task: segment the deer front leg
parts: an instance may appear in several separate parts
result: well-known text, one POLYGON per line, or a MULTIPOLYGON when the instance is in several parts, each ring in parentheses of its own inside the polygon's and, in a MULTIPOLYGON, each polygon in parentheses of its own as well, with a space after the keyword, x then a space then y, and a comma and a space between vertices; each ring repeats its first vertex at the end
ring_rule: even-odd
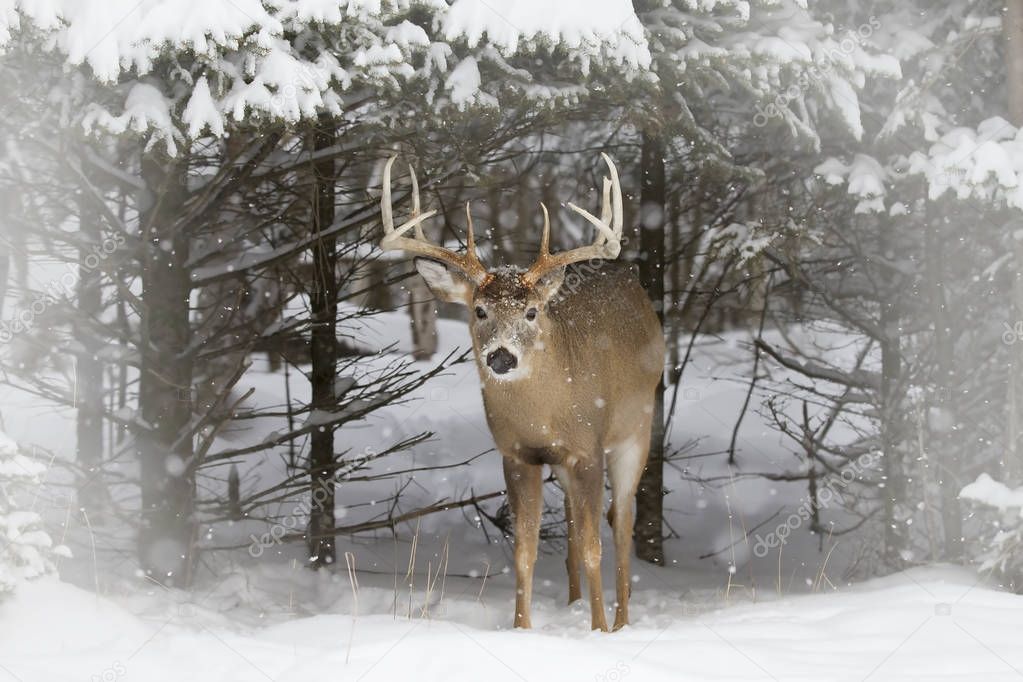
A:
POLYGON ((514 518, 514 548, 516 571, 516 600, 514 628, 531 628, 530 611, 534 568, 537 555, 542 504, 542 467, 523 463, 505 456, 503 463, 508 496, 514 518))
POLYGON ((567 551, 566 562, 569 589, 568 604, 573 603, 581 598, 580 561, 580 544, 578 534, 578 524, 573 513, 570 496, 568 492, 568 484, 567 473, 564 467, 558 466, 553 468, 564 493, 564 501, 566 525, 567 551))
POLYGON ((566 569, 567 569, 569 590, 568 603, 571 604, 582 598, 580 574, 580 543, 578 533, 578 525, 575 520, 570 501, 566 494, 565 505, 567 544, 566 569))
POLYGON ((591 612, 591 628, 608 631, 602 592, 600 522, 603 498, 603 470, 602 463, 576 463, 568 471, 570 501, 582 560, 586 573, 589 589, 591 612))

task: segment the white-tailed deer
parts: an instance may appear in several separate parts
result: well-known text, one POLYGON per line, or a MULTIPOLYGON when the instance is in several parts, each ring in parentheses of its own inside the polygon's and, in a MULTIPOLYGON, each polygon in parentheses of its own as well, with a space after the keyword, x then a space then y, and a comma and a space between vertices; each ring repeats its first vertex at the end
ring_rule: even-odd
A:
POLYGON ((421 223, 437 211, 421 212, 417 181, 411 166, 412 217, 396 228, 393 221, 390 188, 391 158, 385 166, 381 210, 385 234, 380 246, 385 250, 403 250, 419 256, 414 264, 438 299, 465 304, 470 309, 469 324, 488 423, 503 460, 508 495, 515 521, 516 607, 514 626, 529 628, 532 584, 542 508, 542 467, 549 464, 564 490, 568 537, 569 603, 581 597, 579 566, 585 569, 589 588, 592 628, 607 630, 600 573, 601 547, 599 524, 603 503, 605 461, 613 495, 608 517, 612 525, 617 559, 615 629, 627 625, 635 493, 647 459, 655 390, 663 370, 665 348, 660 323, 632 268, 609 262, 619 255, 623 228, 623 206, 617 171, 609 158, 603 154, 611 175, 604 180, 601 219, 572 204, 567 205, 596 228, 596 240, 589 246, 555 254, 549 253, 549 215, 543 203, 544 228, 539 256, 529 269, 505 266, 487 270, 477 257, 468 202, 467 250, 463 255, 426 241, 421 223))

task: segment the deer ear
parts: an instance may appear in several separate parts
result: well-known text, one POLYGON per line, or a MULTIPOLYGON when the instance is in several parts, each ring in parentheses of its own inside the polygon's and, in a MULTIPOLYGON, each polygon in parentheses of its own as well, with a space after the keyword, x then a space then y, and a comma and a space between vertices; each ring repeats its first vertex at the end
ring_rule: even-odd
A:
POLYGON ((543 275, 537 282, 534 287, 542 302, 546 304, 556 295, 563 283, 566 275, 565 267, 558 267, 543 275))
POLYGON ((432 293, 438 298, 446 302, 459 303, 468 306, 471 302, 474 286, 472 282, 460 272, 452 270, 438 262, 423 258, 416 258, 414 262, 417 270, 424 279, 432 293))

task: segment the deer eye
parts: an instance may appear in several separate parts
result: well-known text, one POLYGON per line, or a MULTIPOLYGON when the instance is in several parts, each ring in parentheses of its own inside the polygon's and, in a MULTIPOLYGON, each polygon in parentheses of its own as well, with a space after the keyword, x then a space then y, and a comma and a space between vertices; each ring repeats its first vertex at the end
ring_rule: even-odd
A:
POLYGON ((525 316, 528 321, 534 321, 536 318, 538 313, 536 308, 531 308, 526 311, 525 316))
POLYGON ((485 310, 480 306, 475 306, 475 314, 478 319, 485 319, 487 315, 485 310))

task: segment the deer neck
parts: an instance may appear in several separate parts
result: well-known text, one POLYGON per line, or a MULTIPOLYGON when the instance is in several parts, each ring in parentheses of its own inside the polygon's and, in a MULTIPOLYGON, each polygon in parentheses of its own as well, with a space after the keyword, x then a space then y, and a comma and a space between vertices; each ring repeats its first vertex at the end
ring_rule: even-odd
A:
POLYGON ((578 391, 577 381, 570 351, 556 329, 544 337, 544 347, 531 355, 528 374, 514 380, 498 380, 484 366, 480 366, 482 390, 488 422, 497 445, 505 453, 525 452, 546 448, 564 438, 564 425, 570 416, 568 412, 578 408, 573 397, 578 391))

